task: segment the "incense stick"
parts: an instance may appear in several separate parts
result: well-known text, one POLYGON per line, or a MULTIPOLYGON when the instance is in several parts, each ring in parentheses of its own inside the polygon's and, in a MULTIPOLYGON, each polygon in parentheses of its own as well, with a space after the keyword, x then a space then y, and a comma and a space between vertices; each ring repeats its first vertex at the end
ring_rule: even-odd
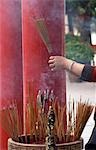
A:
POLYGON ((52 47, 51 42, 49 36, 48 30, 46 26, 44 18, 39 18, 41 19, 36 19, 36 25, 41 38, 45 45, 47 49, 49 54, 52 53, 52 47))
POLYGON ((46 96, 46 92, 38 92, 39 96, 35 97, 33 92, 34 92, 33 86, 30 84, 28 86, 29 93, 28 94, 28 98, 29 100, 27 104, 26 111, 26 126, 25 141, 23 141, 21 129, 21 116, 19 115, 18 108, 16 101, 12 101, 9 107, 7 106, 9 108, 3 108, 0 112, 0 118, 4 128, 7 132, 9 136, 11 136, 14 141, 20 141, 28 143, 27 137, 29 133, 30 135, 30 142, 34 143, 43 143, 45 142, 46 134, 47 121, 48 115, 48 111, 44 110, 46 109, 46 103, 44 103, 45 98, 47 102, 50 101, 50 92, 52 95, 51 94, 51 98, 52 100, 47 107, 51 106, 55 114, 55 120, 54 133, 56 137, 56 141, 59 143, 63 142, 61 141, 68 142, 78 140, 79 140, 81 135, 83 131, 87 121, 91 114, 93 109, 93 106, 89 104, 89 101, 81 103, 83 102, 80 100, 77 104, 74 102, 74 98, 72 101, 71 99, 71 105, 69 102, 69 109, 67 113, 68 115, 67 123, 68 127, 67 126, 67 130, 65 133, 64 126, 64 117, 66 113, 66 108, 65 104, 62 108, 62 106, 57 98, 54 97, 56 96, 52 96, 53 95, 51 91, 49 92, 47 94, 47 99, 46 96), (36 105, 33 101, 36 99, 36 105), (43 99, 41 101, 41 95, 43 99), (34 141, 33 139, 34 136, 34 141))

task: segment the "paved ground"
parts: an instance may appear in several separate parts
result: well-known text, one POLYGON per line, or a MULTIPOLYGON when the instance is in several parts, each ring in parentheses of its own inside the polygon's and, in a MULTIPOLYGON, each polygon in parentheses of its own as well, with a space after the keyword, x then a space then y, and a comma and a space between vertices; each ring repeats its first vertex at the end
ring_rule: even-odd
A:
MULTIPOLYGON (((66 81, 67 90, 66 88, 67 92, 67 99, 69 99, 70 94, 73 98, 74 97, 75 100, 79 100, 80 99, 80 95, 81 96, 83 100, 88 100, 89 98, 89 100, 92 104, 96 105, 96 83, 82 82, 70 82, 68 75, 66 78, 67 78, 67 83, 66 81)), ((86 144, 91 134, 92 130, 94 126, 93 113, 92 113, 91 117, 89 119, 83 132, 82 136, 84 140, 84 145, 86 144)))

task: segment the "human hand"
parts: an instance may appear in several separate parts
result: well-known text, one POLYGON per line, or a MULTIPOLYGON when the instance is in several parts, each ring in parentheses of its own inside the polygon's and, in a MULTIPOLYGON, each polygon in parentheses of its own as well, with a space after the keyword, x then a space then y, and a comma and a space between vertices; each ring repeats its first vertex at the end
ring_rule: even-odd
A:
POLYGON ((51 56, 49 59, 48 63, 51 70, 51 71, 60 70, 65 68, 64 64, 65 58, 62 56, 51 56))
POLYGON ((85 65, 83 64, 78 63, 70 59, 68 59, 62 56, 51 56, 49 59, 48 63, 51 70, 52 71, 63 69, 67 69, 65 70, 69 71, 78 76, 81 76, 83 69, 85 65))

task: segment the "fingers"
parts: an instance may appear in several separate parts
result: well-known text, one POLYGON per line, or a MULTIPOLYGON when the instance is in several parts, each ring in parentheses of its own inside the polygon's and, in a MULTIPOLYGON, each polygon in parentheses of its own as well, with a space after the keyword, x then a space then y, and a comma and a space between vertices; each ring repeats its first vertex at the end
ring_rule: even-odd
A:
POLYGON ((50 69, 51 68, 55 67, 55 64, 49 64, 50 69))
POLYGON ((55 69, 55 56, 51 56, 49 59, 48 63, 51 70, 52 71, 56 70, 55 69))
POLYGON ((50 60, 49 59, 48 64, 53 64, 54 62, 54 60, 50 60))
POLYGON ((55 56, 50 56, 49 60, 50 59, 51 60, 55 59, 55 56))
POLYGON ((49 59, 48 63, 51 64, 55 62, 55 60, 54 56, 51 56, 49 59))
POLYGON ((54 63, 53 65, 51 65, 53 64, 49 65, 51 71, 57 70, 56 69, 54 63))
POLYGON ((55 67, 50 69, 52 70, 50 71, 55 71, 55 67))
POLYGON ((55 63, 49 63, 49 67, 51 70, 52 71, 56 70, 55 69, 55 63))

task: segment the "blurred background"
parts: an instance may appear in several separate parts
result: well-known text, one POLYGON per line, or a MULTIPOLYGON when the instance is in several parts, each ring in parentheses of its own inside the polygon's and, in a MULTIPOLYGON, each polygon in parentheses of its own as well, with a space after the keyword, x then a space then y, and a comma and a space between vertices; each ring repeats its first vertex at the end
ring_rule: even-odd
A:
MULTIPOLYGON (((66 57, 77 61, 78 62, 86 64, 96 65, 96 0, 66 0, 65 3, 65 41, 66 57)), ((67 98, 70 102, 71 98, 73 98, 77 101, 80 100, 81 97, 82 101, 87 101, 87 100, 95 106, 96 104, 96 83, 92 83, 82 81, 77 77, 67 72, 66 74, 67 88, 67 98)), ((94 122, 93 117, 94 112, 93 112, 87 123, 82 135, 82 136, 84 140, 84 145, 87 143, 90 137, 92 130, 94 126, 94 122)))
POLYGON ((96 2, 95 0, 89 1, 91 0, 66 0, 65 3, 65 30, 66 36, 65 34, 66 48, 66 55, 67 57, 78 61, 82 63, 90 63, 94 65, 96 64, 96 28, 96 2))

